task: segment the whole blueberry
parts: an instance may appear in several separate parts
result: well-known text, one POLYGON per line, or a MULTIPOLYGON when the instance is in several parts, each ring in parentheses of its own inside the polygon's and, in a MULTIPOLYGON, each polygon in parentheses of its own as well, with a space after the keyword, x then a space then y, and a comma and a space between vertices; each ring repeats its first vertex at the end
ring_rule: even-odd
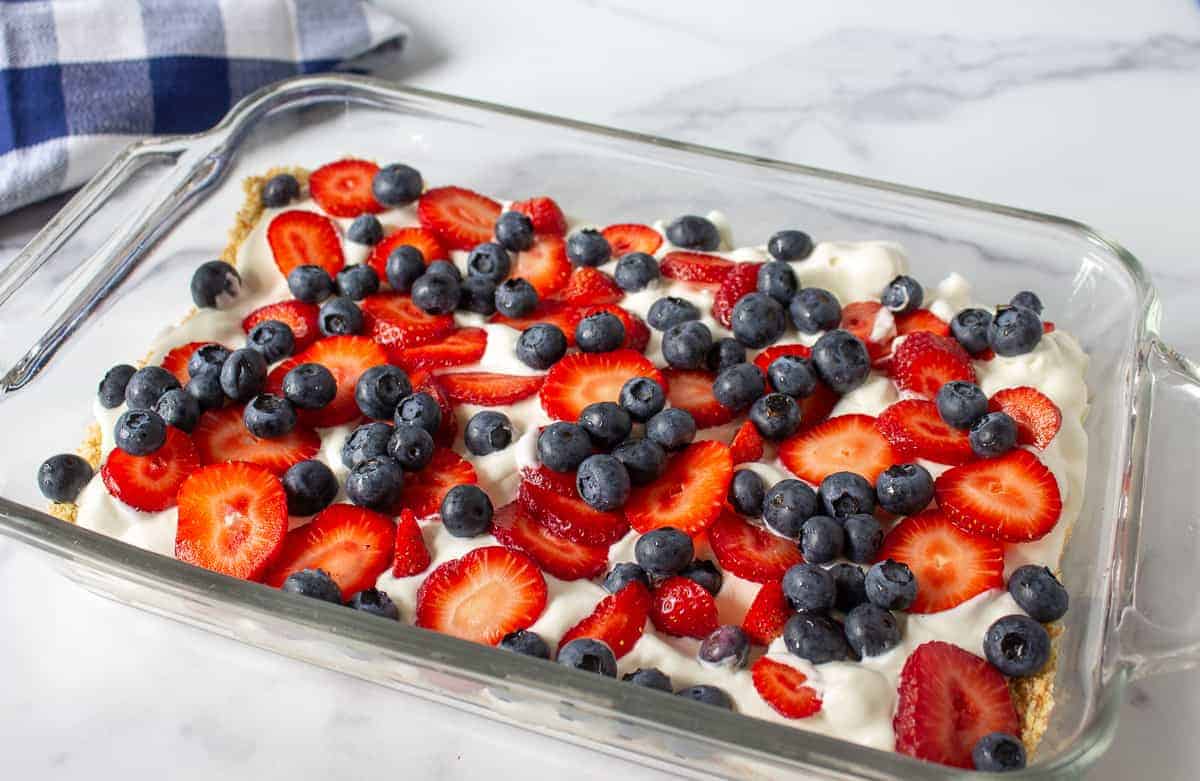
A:
POLYGON ((499 648, 523 655, 546 660, 550 659, 551 650, 545 640, 538 634, 529 630, 520 630, 504 635, 499 644, 499 648))
POLYGON ((746 349, 740 342, 730 337, 724 337, 716 340, 710 348, 706 356, 705 364, 709 371, 720 372, 733 366, 746 362, 746 349))
POLYGON ((809 360, 799 355, 781 355, 769 364, 767 378, 775 391, 800 399, 808 397, 815 391, 817 382, 816 374, 809 360))
POLYGON ((254 397, 245 407, 243 413, 244 425, 251 434, 262 439, 275 439, 286 435, 294 429, 297 421, 296 413, 292 405, 284 398, 275 394, 263 393, 254 397))
POLYGON ((636 561, 652 579, 661 580, 678 574, 693 560, 695 551, 692 538, 685 533, 672 527, 660 527, 642 535, 635 544, 634 552, 636 561))
POLYGON ((493 507, 490 499, 486 493, 476 485, 470 484, 455 485, 448 491, 441 502, 440 511, 443 525, 453 537, 475 537, 487 532, 490 527, 493 515, 493 507))
POLYGON ((220 382, 225 395, 236 401, 248 401, 263 390, 267 377, 267 362, 261 353, 256 350, 245 348, 236 350, 229 355, 222 367, 220 374, 220 382))
POLYGON ((781 261, 803 260, 812 253, 814 245, 812 240, 808 234, 799 230, 782 230, 773 234, 768 241, 767 250, 774 259, 781 261))
POLYGON ((319 409, 328 405, 335 398, 337 390, 336 379, 327 367, 317 363, 303 363, 294 367, 285 374, 282 387, 285 397, 297 407, 305 409, 319 409))
POLYGON ((750 647, 750 640, 740 626, 725 625, 717 628, 702 640, 697 655, 700 662, 705 665, 730 669, 741 669, 747 665, 750 647))
POLYGON ((659 383, 649 377, 634 377, 624 383, 619 393, 618 402, 630 415, 635 422, 645 422, 664 409, 666 399, 664 390, 659 383))
POLYGON ((609 311, 602 311, 587 316, 580 320, 575 329, 575 336, 576 344, 582 352, 598 353, 603 352, 609 352, 620 348, 626 337, 624 325, 618 317, 609 311))
POLYGON ((636 292, 642 290, 660 278, 661 273, 658 261, 651 255, 641 252, 633 252, 623 256, 618 260, 614 273, 614 278, 618 286, 626 292, 636 292))
POLYGON ((769 530, 781 537, 795 541, 800 540, 804 523, 818 511, 817 495, 808 484, 796 479, 788 478, 778 482, 766 491, 762 507, 762 518, 769 530))
POLYGON ((194 376, 189 380, 184 389, 189 395, 196 399, 202 411, 218 408, 225 403, 226 398, 220 384, 219 372, 214 373, 210 373, 194 376))
POLYGON ((719 593, 723 584, 723 576, 719 568, 711 560, 694 560, 680 571, 679 575, 696 583, 714 596, 719 593))
POLYGON ((523 213, 512 211, 507 211, 500 214, 494 226, 495 235, 499 244, 510 251, 517 252, 530 249, 534 242, 534 227, 531 219, 523 213))
POLYGON ((681 248, 704 251, 716 251, 720 245, 720 234, 715 224, 706 218, 695 215, 683 215, 670 222, 666 227, 665 233, 668 240, 674 245, 681 248))
POLYGON ((695 421, 692 415, 686 411, 678 408, 668 408, 654 415, 646 422, 645 435, 668 451, 678 450, 684 448, 694 440, 697 429, 695 421))
POLYGON ((660 331, 665 331, 674 326, 687 321, 699 320, 701 316, 699 309, 691 302, 679 297, 670 296, 657 299, 651 306, 647 313, 646 321, 650 327, 660 331))
POLYGON ((417 425, 429 432, 431 436, 436 435, 441 424, 442 418, 441 409, 436 399, 427 392, 416 392, 404 398, 397 407, 393 420, 396 425, 417 425))
POLYGON ((281 586, 282 591, 341 605, 342 597, 340 589, 335 581, 326 571, 318 569, 305 569, 293 573, 286 578, 281 586))
POLYGON ((298 462, 289 468, 283 475, 282 482, 286 494, 289 515, 302 516, 312 515, 328 507, 337 495, 339 487, 337 480, 331 469, 320 460, 311 459, 298 462))
POLYGON ((288 288, 294 298, 307 303, 319 303, 334 294, 334 281, 323 267, 315 265, 301 265, 292 269, 287 278, 288 288))
POLYGON ((794 271, 789 263, 782 261, 771 261, 760 266, 757 273, 756 282, 758 292, 767 294, 783 306, 787 307, 798 288, 797 278, 794 271))
POLYGON ((367 213, 356 217, 346 231, 346 237, 348 241, 362 245, 372 246, 379 243, 383 238, 383 226, 376 215, 367 213))
POLYGON ((321 332, 324 336, 352 335, 360 333, 364 326, 364 318, 361 310, 355 302, 346 296, 334 296, 325 301, 321 306, 318 313, 318 325, 321 332))
POLYGON ((836 297, 827 290, 819 288, 802 288, 792 299, 789 305, 789 311, 793 324, 801 333, 810 334, 836 329, 841 320, 841 307, 836 297))
POLYGON ((511 257, 506 249, 495 242, 484 242, 472 249, 467 259, 468 276, 486 279, 497 285, 508 276, 511 270, 511 257))
POLYGON ((813 563, 805 562, 791 567, 783 574, 782 587, 784 595, 794 610, 819 613, 826 613, 834 607, 836 596, 836 584, 831 574, 825 568, 813 563))
POLYGON ((845 546, 845 533, 841 524, 832 517, 817 514, 805 521, 801 529, 800 546, 805 561, 817 564, 828 563, 841 556, 845 546))
POLYGON ((476 313, 485 316, 492 316, 495 312, 495 283, 482 277, 467 277, 460 286, 460 297, 458 308, 462 310, 476 313))
POLYGON ((865 574, 858 565, 841 562, 833 565, 828 570, 834 579, 837 589, 835 608, 844 613, 848 612, 856 606, 867 601, 865 589, 865 574))
POLYGON ((127 364, 119 364, 110 368, 105 374, 98 385, 98 396, 101 406, 108 410, 118 407, 125 402, 127 385, 136 371, 135 367, 127 364))
POLYGON ((375 269, 365 263, 347 266, 337 274, 336 282, 338 291, 340 295, 355 301, 360 301, 378 292, 380 288, 380 279, 375 269))
POLYGON ((1010 677, 1026 677, 1038 674, 1045 666, 1050 657, 1051 643, 1048 632, 1040 623, 1023 614, 1013 614, 998 619, 987 630, 984 640, 984 653, 989 662, 1003 674, 1010 677))
POLYGON ((379 203, 388 206, 402 206, 416 201, 421 195, 424 185, 420 171, 405 164, 395 163, 379 169, 372 179, 372 193, 379 203))
POLYGON ((988 412, 988 397, 976 383, 959 380, 953 380, 943 384, 935 396, 935 402, 939 415, 948 425, 965 430, 969 429, 988 412))
POLYGON ((621 461, 613 456, 606 454, 596 454, 588 457, 579 466, 576 478, 576 489, 581 499, 592 508, 601 511, 612 511, 621 508, 628 500, 631 489, 631 481, 628 473, 621 461))
POLYGON ((402 468, 399 463, 389 456, 376 456, 362 461, 352 469, 346 479, 345 488, 348 499, 356 505, 382 512, 389 512, 399 496, 404 481, 402 468))
POLYGON ((712 345, 712 335, 710 329, 701 322, 693 320, 674 325, 663 334, 661 345, 663 356, 670 366, 681 369, 698 369, 703 367, 707 353, 712 345))
POLYGON ((872 515, 864 514, 855 514, 844 519, 843 525, 846 535, 846 546, 845 557, 851 561, 861 563, 873 562, 882 543, 883 533, 880 523, 872 515))
POLYGON ((432 315, 444 315, 453 312, 459 303, 460 295, 460 283, 448 274, 431 273, 427 271, 412 284, 411 294, 413 304, 425 312, 432 315))
POLYGON ((932 501, 934 494, 934 484, 932 476, 924 467, 916 463, 893 465, 880 474, 876 482, 875 491, 879 506, 890 513, 897 515, 911 515, 923 509, 932 501))
POLYGON ((559 326, 548 323, 537 323, 524 330, 517 341, 515 350, 517 358, 523 363, 533 369, 542 370, 548 369, 560 360, 565 355, 568 345, 565 335, 559 326))
MULTIPOLYGON (((125 387, 125 401, 129 409, 151 409, 165 392, 181 387, 177 378, 170 372, 160 366, 146 366, 134 372, 130 377, 125 387)), ((265 363, 263 369, 265 380, 265 363)))
POLYGON ((854 608, 845 616, 844 629, 848 643, 857 655, 861 657, 877 656, 897 646, 901 638, 901 632, 894 616, 890 611, 871 603, 865 603, 854 608))
POLYGON ((570 668, 614 678, 617 674, 617 664, 614 654, 607 644, 601 641, 590 638, 581 637, 570 641, 560 648, 557 657, 558 663, 570 668))
POLYGON ((990 347, 989 333, 993 318, 992 312, 977 308, 968 308, 960 311, 950 320, 950 329, 952 334, 959 343, 969 354, 974 355, 979 354, 990 347))
POLYGON ((648 589, 651 585, 648 575, 642 567, 632 562, 619 562, 606 575, 602 584, 603 588, 610 593, 615 594, 632 582, 639 582, 648 589))
POLYGON ((295 347, 295 339, 291 328, 286 324, 277 320, 266 320, 258 323, 252 328, 247 337, 247 347, 257 350, 261 353, 268 364, 277 362, 291 355, 295 347))
POLYGON ((45 498, 55 502, 74 502, 82 490, 93 476, 93 469, 86 460, 76 454, 58 454, 49 458, 40 465, 37 472, 37 481, 39 489, 45 498))
POLYGON ((669 693, 674 692, 671 680, 667 675, 656 668, 640 668, 623 676, 622 680, 636 685, 669 693))
POLYGON ((629 437, 632 427, 632 420, 628 412, 614 402, 603 401, 590 404, 583 409, 577 423, 586 431, 595 447, 600 449, 609 450, 629 437))
POLYGON ((1026 765, 1026 754, 1024 746, 1016 736, 1000 732, 993 732, 979 738, 972 750, 972 763, 976 771, 994 773, 1022 770, 1026 765))
POLYGON ((1031 291, 1026 290, 1016 293, 1010 301, 1010 306, 1023 307, 1031 310, 1040 317, 1043 312, 1043 305, 1041 300, 1038 295, 1031 291))
POLYGON ((997 411, 988 413, 974 423, 968 433, 968 437, 973 454, 981 458, 990 458, 1000 456, 1014 448, 1017 442, 1017 429, 1015 421, 1006 413, 997 411))
POLYGON ((753 363, 738 363, 720 372, 714 380, 712 386, 713 396, 721 405, 739 412, 749 407, 764 394, 764 379, 761 370, 753 363))
POLYGON ((409 293, 415 281, 425 273, 425 262, 422 252, 417 248, 410 245, 401 245, 389 253, 385 267, 385 275, 390 286, 398 292, 409 293))
POLYGON ((193 378, 203 375, 219 375, 221 369, 231 352, 228 348, 216 343, 210 343, 201 346, 193 352, 188 361, 187 369, 189 377, 193 378))
POLYGON ((813 347, 811 359, 819 378, 838 394, 846 394, 862 385, 870 374, 870 359, 865 345, 858 337, 846 331, 838 329, 827 332, 821 336, 813 347))
POLYGON ((167 433, 167 425, 157 413, 151 410, 139 409, 132 409, 122 413, 115 424, 114 435, 116 446, 130 455, 139 456, 147 455, 157 450, 164 444, 167 433))
POLYGON ((376 588, 370 587, 354 594, 346 603, 348 607, 372 615, 396 621, 400 618, 399 609, 387 593, 376 588))
POLYGON ((1036 348, 1043 335, 1043 324, 1037 313, 1025 307, 1013 306, 998 311, 989 328, 989 344, 997 355, 1009 357, 1025 354, 1036 348))
POLYGON ((464 445, 473 455, 482 456, 504 450, 513 442, 514 430, 511 422, 505 414, 491 410, 482 410, 471 417, 466 426, 464 436, 464 445))
POLYGON ((910 313, 921 307, 924 295, 922 286, 912 277, 905 275, 900 275, 891 280, 881 294, 881 302, 883 306, 895 314, 905 314, 910 313))
POLYGON ((801 410, 795 399, 782 393, 769 393, 756 400, 750 409, 749 417, 762 437, 771 441, 779 441, 795 433, 801 423, 801 410))
POLYGON ((713 685, 695 685, 676 692, 677 696, 703 704, 733 711, 734 707, 733 699, 723 690, 713 685))
POLYGON ((740 469, 735 471, 730 484, 727 498, 736 511, 743 515, 757 517, 762 514, 766 491, 763 479, 755 472, 749 469, 740 469))
POLYGON ((293 175, 286 173, 280 173, 270 178, 264 185, 261 192, 261 201, 263 206, 270 208, 279 208, 300 197, 300 185, 298 181, 293 175))
POLYGON ((1021 608, 1035 620, 1042 623, 1057 621, 1065 615, 1068 609, 1069 601, 1068 593, 1061 583, 1047 567, 1035 565, 1025 565, 1016 569, 1009 578, 1007 587, 1010 594, 1021 608))
POLYGON ((554 471, 567 472, 575 471, 579 466, 592 452, 592 446, 588 434, 580 425, 559 421, 546 426, 538 435, 537 448, 540 462, 554 471))
POLYGON ((500 283, 496 288, 495 303, 497 311, 504 316, 517 318, 526 316, 533 312, 538 303, 538 293, 529 282, 522 278, 509 278, 500 283))
POLYGON ((194 272, 190 285, 193 302, 199 308, 226 308, 238 295, 241 288, 241 278, 237 271, 228 263, 218 260, 202 263, 194 272))
POLYGON ((167 391, 160 397, 154 408, 167 424, 188 433, 192 432, 199 420, 202 410, 198 399, 184 389, 178 388, 167 391))
POLYGON ((786 318, 782 306, 773 298, 763 293, 754 292, 744 296, 735 304, 731 318, 731 328, 734 338, 749 348, 759 349, 764 348, 778 340, 786 328, 786 318))
POLYGON ((426 268, 425 273, 433 275, 441 275, 461 284, 463 278, 461 273, 457 266, 449 260, 443 259, 431 261, 426 268))
POLYGON ((845 661, 852 658, 852 651, 845 637, 843 628, 834 620, 824 615, 812 613, 798 613, 786 621, 783 634, 785 644, 791 654, 815 664, 820 664, 833 661, 845 661))
POLYGON ((433 455, 435 447, 434 441, 429 432, 418 426, 407 425, 394 427, 387 446, 387 454, 398 462, 402 469, 409 472, 418 471, 428 465, 433 455))
POLYGON ((340 452, 340 460, 347 469, 351 469, 366 459, 388 455, 388 447, 394 428, 391 424, 380 421, 371 421, 355 428, 345 440, 340 452))
POLYGON ((611 257, 611 247, 608 241, 601 232, 593 229, 583 229, 569 236, 566 243, 566 253, 568 258, 574 265, 595 267, 605 264, 611 257))
POLYGON ((624 465, 633 486, 649 485, 660 476, 665 468, 666 452, 659 444, 649 439, 630 439, 617 445, 612 451, 612 455, 624 465))
POLYGON ((843 471, 833 473, 825 477, 820 484, 818 494, 826 514, 839 519, 855 514, 865 513, 873 513, 876 503, 875 488, 864 478, 856 473, 843 471))
POLYGON ((391 420, 400 401, 412 393, 411 383, 404 370, 388 364, 382 364, 369 368, 361 374, 355 386, 355 398, 358 408, 367 417, 382 420, 391 420))
POLYGON ((906 610, 915 600, 919 586, 910 568, 902 562, 887 559, 870 566, 865 577, 865 584, 868 601, 887 610, 906 610))

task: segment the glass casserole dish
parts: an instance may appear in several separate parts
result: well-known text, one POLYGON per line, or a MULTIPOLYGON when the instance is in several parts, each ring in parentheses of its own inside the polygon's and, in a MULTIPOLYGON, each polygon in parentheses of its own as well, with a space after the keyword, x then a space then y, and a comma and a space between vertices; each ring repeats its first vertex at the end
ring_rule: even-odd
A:
POLYGON ((79 440, 91 415, 87 395, 107 367, 139 353, 160 321, 173 322, 182 314, 178 297, 197 262, 216 255, 241 200, 241 179, 277 165, 315 166, 344 155, 409 161, 436 172, 436 179, 498 193, 550 192, 578 213, 604 213, 616 221, 720 208, 741 235, 765 236, 782 224, 800 225, 819 237, 890 239, 905 245, 922 277, 935 279, 957 270, 982 292, 1032 287, 1090 354, 1089 491, 1061 566, 1073 606, 1065 620, 1051 722, 1026 776, 1079 775, 1109 744, 1124 686, 1133 676, 1192 665, 1200 658, 1200 620, 1173 610, 1171 574, 1196 559, 1196 530, 1172 522, 1169 512, 1188 498, 1194 438, 1189 415, 1199 381, 1192 366, 1158 341, 1155 295, 1135 258, 1082 225, 1041 215, 354 78, 321 77, 294 80, 246 98, 219 127, 201 135, 145 142, 131 147, 83 189, 12 262, 0 281, 0 357, 4 397, 0 418, 14 438, 55 444, 7 453, 0 531, 59 557, 67 575, 102 594, 279 652, 564 739, 693 775, 948 778, 961 772, 726 712, 713 713, 642 690, 325 605, 288 598, 270 589, 216 575, 59 521, 43 513, 33 478, 41 456, 79 440))

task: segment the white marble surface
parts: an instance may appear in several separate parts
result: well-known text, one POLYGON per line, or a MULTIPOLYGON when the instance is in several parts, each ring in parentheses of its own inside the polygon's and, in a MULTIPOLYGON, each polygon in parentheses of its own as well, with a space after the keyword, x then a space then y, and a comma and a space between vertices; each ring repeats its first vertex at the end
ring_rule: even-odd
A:
MULTIPOLYGON (((521 4, 389 1, 414 26, 413 47, 392 75, 430 88, 1072 216, 1119 239, 1146 263, 1163 294, 1167 340, 1200 357, 1200 308, 1194 307, 1200 227, 1195 183, 1200 177, 1200 6, 1188 0, 1013 2, 1003 4, 842 2, 834 4, 643 2, 636 0, 527 0, 521 4)), ((208 777, 360 777, 401 774, 411 778, 502 777, 596 779, 665 776, 258 651, 102 600, 62 580, 24 548, 0 541, 0 682, 0 764, 11 778, 208 777)), ((1100 762, 1092 778, 1191 778, 1200 753, 1193 734, 1200 712, 1200 673, 1179 673, 1133 685, 1113 750, 1100 762)), ((0 258, 8 258, 53 211, 53 203, 0 219, 0 258)))

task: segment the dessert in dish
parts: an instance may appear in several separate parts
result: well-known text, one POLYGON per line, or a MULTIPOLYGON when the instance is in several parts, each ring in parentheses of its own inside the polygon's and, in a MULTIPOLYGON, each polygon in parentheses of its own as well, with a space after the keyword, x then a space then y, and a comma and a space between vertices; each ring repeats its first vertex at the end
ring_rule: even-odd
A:
POLYGON ((1043 320, 1037 295, 1023 291, 1001 308, 974 306, 967 282, 956 274, 927 288, 912 277, 901 247, 879 241, 813 241, 799 230, 781 230, 763 245, 734 249, 721 215, 688 215, 655 225, 569 221, 550 197, 503 203, 458 186, 432 187, 409 167, 343 159, 312 171, 275 171, 247 183, 248 198, 223 258, 198 267, 190 285, 196 311, 158 336, 143 367, 116 365, 102 378, 94 402, 97 424, 79 456, 53 456, 39 470, 38 481, 59 517, 193 564, 397 620, 871 746, 964 767, 1015 769, 1035 746, 1052 703, 1054 623, 1068 606, 1053 572, 1082 501, 1086 451, 1086 358, 1072 337, 1043 320))

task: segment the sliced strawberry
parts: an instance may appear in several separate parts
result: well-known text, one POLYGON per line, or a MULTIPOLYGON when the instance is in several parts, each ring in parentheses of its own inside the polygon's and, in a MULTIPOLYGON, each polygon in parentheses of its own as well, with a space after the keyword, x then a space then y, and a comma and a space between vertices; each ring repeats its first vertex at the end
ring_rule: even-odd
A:
POLYGON ((551 417, 561 420, 576 421, 586 405, 600 401, 616 401, 625 382, 634 377, 643 376, 653 379, 669 391, 665 378, 646 357, 631 350, 620 350, 607 353, 579 353, 567 355, 550 369, 540 390, 541 406, 551 417))
POLYGON ((508 209, 524 214, 529 217, 533 225, 535 233, 565 236, 567 231, 567 222, 561 209, 553 199, 545 196, 540 196, 512 203, 508 209))
POLYGON ((381 280, 386 280, 387 261, 392 252, 400 246, 412 246, 421 252, 426 264, 434 260, 448 259, 449 255, 432 232, 420 227, 403 227, 388 235, 372 249, 367 262, 376 272, 381 280))
POLYGON ((641 317, 629 312, 629 321, 626 325, 626 337, 623 347, 640 353, 644 352, 650 339, 650 329, 641 317))
POLYGON ((662 371, 668 383, 668 400, 671 406, 683 409, 692 414, 698 428, 706 428, 727 423, 735 417, 735 411, 719 403, 713 394, 712 385, 716 375, 703 370, 688 370, 667 368, 662 371))
POLYGON ((499 546, 475 548, 460 558, 443 563, 429 575, 417 593, 416 625, 479 643, 495 645, 507 634, 530 627, 540 617, 546 607, 547 595, 545 580, 534 562, 527 555, 499 546))
POLYGON ((776 359, 784 355, 795 355, 805 358, 811 358, 811 348, 801 344, 792 344, 774 345, 763 350, 753 359, 753 363, 766 375, 771 364, 776 359))
POLYGON ((893 721, 897 752, 925 760, 967 769, 973 768, 972 750, 982 736, 995 732, 1019 735, 1020 723, 1008 685, 1002 674, 983 659, 947 642, 929 641, 917 647, 905 663, 900 675, 897 706, 893 721))
POLYGON ((565 302, 552 299, 540 302, 537 308, 528 316, 517 318, 513 318, 498 314, 492 318, 493 322, 504 324, 516 330, 522 331, 538 323, 548 323, 559 327, 563 332, 570 346, 574 346, 574 332, 577 325, 584 315, 586 308, 569 304, 565 302))
POLYGON ((747 294, 753 292, 757 289, 757 277, 758 269, 764 264, 747 262, 736 264, 728 271, 714 297, 712 311, 713 315, 717 322, 726 328, 731 328, 731 320, 733 308, 740 299, 747 294))
POLYGON ((1056 330, 1056 326, 1054 322, 1050 321, 1043 321, 1043 333, 1046 334, 1052 333, 1056 330))
POLYGON ((762 585, 747 611, 742 623, 742 629, 753 643, 763 646, 769 646, 771 642, 782 635, 786 622, 794 613, 784 594, 780 581, 770 581, 762 585))
POLYGON ((728 509, 724 509, 716 520, 708 529, 709 542, 713 552, 722 568, 744 579, 761 583, 765 583, 781 579, 788 568, 804 561, 796 544, 779 537, 760 527, 752 525, 740 516, 728 509))
POLYGON ((714 598, 709 592, 693 580, 678 575, 665 581, 654 589, 650 613, 651 621, 659 631, 675 636, 702 639, 718 627, 718 612, 714 598))
POLYGON ((422 469, 405 475, 404 484, 398 504, 402 507, 411 511, 419 518, 424 518, 438 513, 445 494, 458 485, 478 483, 478 478, 473 466, 452 450, 440 446, 435 451, 429 463, 422 469))
POLYGON ((663 238, 659 233, 649 226, 638 224, 615 224, 603 229, 602 234, 610 244, 612 257, 617 258, 633 252, 641 252, 649 254, 654 254, 662 244, 663 238))
POLYGON ((363 333, 381 345, 391 348, 407 348, 435 341, 451 333, 455 327, 453 315, 430 315, 416 306, 408 295, 392 292, 371 295, 361 302, 365 325, 363 333))
POLYGON ((956 340, 924 331, 919 331, 906 336, 893 352, 889 375, 900 389, 910 391, 932 399, 943 384, 956 379, 976 383, 976 376, 969 357, 956 340))
POLYGON ((321 337, 318 321, 319 307, 314 304, 293 300, 286 300, 258 308, 246 316, 242 322, 242 329, 247 334, 259 323, 269 320, 274 320, 284 323, 292 330, 295 341, 293 352, 298 353, 304 350, 321 337))
POLYGON ((111 495, 127 505, 141 511, 156 512, 175 506, 178 489, 187 477, 200 468, 200 458, 190 436, 175 427, 168 427, 165 443, 150 455, 140 456, 131 455, 118 448, 111 450, 101 468, 102 480, 111 495))
POLYGON ((570 641, 582 637, 599 640, 608 645, 618 660, 627 654, 642 637, 651 606, 651 596, 649 590, 642 584, 635 581, 626 585, 616 594, 604 597, 592 612, 569 629, 558 643, 560 649, 570 641))
POLYGON ((996 458, 986 459, 956 467, 940 475, 935 482, 935 495, 939 506, 956 525, 968 533, 1007 542, 1024 542, 1040 539, 1054 528, 1062 512, 1062 501, 1055 475, 1032 453, 1026 450, 1016 449, 996 458))
POLYGON ((337 391, 334 400, 324 408, 313 410, 298 410, 298 417, 302 424, 311 427, 326 427, 345 424, 358 420, 362 416, 354 397, 356 383, 363 372, 374 366, 387 363, 387 355, 383 348, 370 339, 360 336, 335 336, 318 341, 302 352, 284 361, 268 375, 268 389, 279 393, 285 374, 297 365, 304 363, 317 363, 326 367, 334 376, 337 386, 337 391))
POLYGON ((804 399, 799 400, 799 405, 801 412, 801 423, 799 431, 804 432, 826 421, 836 406, 840 398, 835 392, 819 380, 813 393, 804 399))
POLYGON ((1063 414, 1056 404, 1035 388, 1022 386, 1000 390, 989 399, 989 410, 994 411, 1002 411, 1009 415, 1017 425, 1018 443, 1024 445, 1031 445, 1044 450, 1050 443, 1061 427, 1063 414))
POLYGON ((567 284, 572 272, 572 266, 566 254, 565 241, 558 235, 539 235, 530 249, 516 254, 510 275, 514 278, 524 278, 534 287, 540 298, 547 298, 563 289, 567 284))
POLYGON ((202 341, 193 341, 179 346, 169 351, 162 359, 161 366, 173 374, 179 381, 181 385, 186 385, 190 378, 187 368, 188 361, 194 352, 201 347, 215 343, 202 341))
POLYGON ((521 376, 479 371, 440 374, 437 378, 452 402, 482 405, 491 407, 508 405, 534 395, 541 387, 544 379, 543 375, 521 376))
POLYGON ((896 315, 895 319, 897 335, 905 335, 920 331, 925 331, 945 337, 951 337, 950 325, 926 309, 919 309, 907 314, 896 315))
POLYGON ((431 374, 422 378, 415 374, 409 377, 413 384, 414 392, 424 392, 430 394, 438 404, 441 415, 441 422, 438 429, 434 434, 434 441, 439 447, 448 448, 452 447, 457 433, 457 418, 449 398, 437 377, 431 374))
POLYGON ((517 501, 529 512, 539 524, 552 534, 582 545, 598 547, 610 545, 625 536, 629 530, 629 524, 620 513, 599 511, 592 508, 575 495, 567 495, 527 480, 519 486, 517 501))
POLYGON ((324 165, 312 172, 309 178, 309 188, 313 198, 327 214, 338 217, 356 217, 364 213, 378 213, 385 209, 375 198, 372 189, 372 181, 379 168, 375 163, 356 159, 344 159, 324 165))
POLYGON ((643 533, 656 528, 669 526, 694 535, 707 528, 716 520, 721 511, 732 477, 733 467, 732 458, 728 447, 716 441, 708 440, 694 443, 670 460, 662 476, 651 484, 635 488, 624 508, 626 518, 634 528, 643 533))
POLYGON ((608 561, 608 546, 591 546, 579 544, 553 534, 535 520, 534 516, 516 501, 496 510, 493 519, 492 531, 497 540, 507 547, 527 553, 544 571, 557 578, 567 581, 593 577, 604 571, 608 561))
POLYGON ((547 467, 539 465, 535 467, 524 467, 521 471, 522 479, 548 491, 572 498, 578 497, 576 486, 576 474, 572 472, 559 472, 552 470, 547 467))
POLYGON ((487 342, 487 332, 481 328, 470 327, 458 329, 438 341, 404 349, 394 350, 390 353, 391 362, 410 372, 467 365, 478 362, 485 354, 487 342))
POLYGON ((929 509, 904 519, 888 533, 878 554, 879 561, 890 559, 907 564, 919 583, 917 597, 909 609, 910 613, 934 613, 952 608, 985 591, 1004 587, 1004 549, 1001 543, 967 534, 954 525, 944 513, 937 509, 929 509))
POLYGON ((204 467, 192 472, 178 490, 178 518, 174 554, 178 560, 231 576, 251 580, 258 580, 281 551, 288 528, 287 496, 278 477, 262 466, 241 462, 225 462, 204 467))
POLYGON ((289 575, 307 569, 320 569, 328 573, 340 589, 344 600, 358 592, 373 586, 381 574, 391 567, 395 552, 396 527, 388 516, 351 504, 333 504, 320 512, 308 523, 289 532, 279 555, 264 576, 264 582, 275 587, 280 587, 289 575))
POLYGON ((888 334, 878 342, 873 340, 876 322, 883 308, 879 302, 873 301, 862 301, 847 303, 842 310, 841 328, 853 334, 863 341, 867 348, 869 356, 873 362, 886 355, 891 349, 891 344, 894 334, 888 334))
POLYGON ((777 712, 786 717, 795 719, 809 717, 821 710, 822 700, 817 691, 806 684, 807 678, 800 670, 790 665, 761 656, 751 669, 753 683, 760 696, 777 712))
POLYGON ((898 456, 889 442, 880 431, 874 418, 859 413, 834 417, 784 441, 779 448, 779 456, 787 468, 799 477, 816 486, 828 475, 840 471, 850 471, 860 474, 873 484, 880 473, 898 461, 898 456))
POLYGON ((449 249, 469 250, 481 243, 492 240, 494 225, 501 212, 501 204, 487 197, 464 188, 449 186, 427 190, 419 199, 417 205, 417 217, 422 227, 434 234, 442 245, 449 249))
POLYGON ((730 443, 731 457, 735 465, 742 463, 755 462, 762 458, 765 444, 755 425, 750 421, 746 421, 735 433, 730 443))
POLYGON ((954 465, 966 463, 974 457, 966 431, 949 426, 940 418, 935 402, 916 399, 909 399, 894 403, 881 413, 876 422, 879 429, 903 458, 923 458, 941 464, 954 465))
POLYGON ((400 511, 395 533, 395 540, 392 575, 398 578, 414 576, 425 571, 431 565, 431 557, 423 538, 421 529, 417 521, 417 517, 412 510, 405 508, 400 511))
POLYGON ((201 464, 211 464, 227 461, 239 461, 260 465, 279 475, 298 462, 316 457, 322 442, 316 432, 306 426, 298 425, 286 435, 271 439, 259 439, 247 430, 243 421, 244 406, 237 405, 205 411, 201 416, 192 435, 201 464))
POLYGON ((318 265, 334 276, 344 267, 344 258, 338 233, 332 221, 320 214, 303 210, 289 210, 276 215, 268 225, 267 238, 276 265, 285 278, 295 267, 303 265, 318 265))
POLYGON ((672 251, 665 255, 660 264, 660 271, 664 277, 681 281, 703 284, 721 284, 735 263, 719 256, 705 253, 685 251, 672 251))
POLYGON ((618 303, 624 296, 624 292, 610 275, 593 267, 581 267, 572 272, 565 286, 554 295, 554 299, 576 306, 595 306, 618 303))

